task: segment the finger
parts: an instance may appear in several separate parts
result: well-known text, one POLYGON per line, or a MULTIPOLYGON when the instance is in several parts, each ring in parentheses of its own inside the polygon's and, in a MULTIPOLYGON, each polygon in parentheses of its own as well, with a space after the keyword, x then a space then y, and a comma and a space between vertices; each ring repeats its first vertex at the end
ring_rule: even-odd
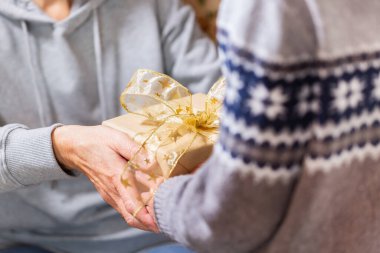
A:
POLYGON ((138 226, 143 230, 152 231, 153 227, 152 222, 153 224, 152 220, 149 220, 149 214, 146 209, 144 203, 140 202, 129 202, 129 203, 124 200, 121 204, 122 205, 123 205, 126 211, 126 213, 124 216, 125 220, 129 223, 128 224, 135 227, 138 226), (148 216, 148 220, 147 217, 144 217, 145 215, 148 216))
POLYGON ((124 202, 124 199, 121 198, 120 193, 116 186, 121 184, 121 176, 125 170, 125 166, 127 163, 122 157, 118 156, 118 157, 114 162, 115 165, 111 167, 119 170, 113 172, 114 176, 113 177, 109 177, 98 175, 97 184, 104 189, 107 189, 109 194, 112 198, 115 203, 118 211, 124 219, 129 225, 143 230, 150 231, 150 228, 146 226, 141 222, 133 217, 128 211, 124 202))
POLYGON ((135 184, 134 177, 133 173, 127 171, 128 183, 130 185, 124 186, 126 185, 121 184, 120 180, 114 182, 125 205, 127 212, 133 216, 137 220, 141 222, 151 230, 155 228, 155 224, 153 219, 150 215, 145 208, 145 204, 142 200, 140 194, 137 189, 135 184))
POLYGON ((105 191, 103 186, 100 186, 100 184, 95 184, 95 187, 104 200, 114 208, 124 219, 129 225, 142 230, 150 231, 150 229, 137 220, 134 219, 127 211, 121 199, 112 191, 105 191))
MULTIPOLYGON (((134 218, 127 210, 124 203, 120 196, 119 192, 116 188, 111 177, 104 175, 90 173, 85 173, 88 178, 93 184, 96 189, 104 200, 106 202, 118 212, 125 220, 129 225, 143 230, 150 231, 151 229, 143 224, 143 223, 134 218)), ((117 162, 119 166, 113 166, 116 168, 121 168, 118 174, 121 175, 123 171, 123 165, 127 163, 124 159, 117 155, 117 162)), ((111 174, 115 175, 115 172, 111 173, 111 174)), ((118 182, 120 183, 120 175, 118 182)), ((118 177, 117 175, 113 178, 118 177)))
POLYGON ((130 137, 126 134, 110 127, 105 126, 101 126, 107 129, 111 133, 108 135, 112 136, 113 141, 112 144, 112 148, 119 154, 127 160, 129 160, 136 154, 140 151, 140 147, 142 146, 137 143, 130 137))
POLYGON ((152 176, 150 173, 149 175, 143 172, 139 171, 137 171, 135 175, 136 175, 136 182, 148 188, 151 195, 154 195, 157 189, 164 181, 165 180, 164 177, 158 176, 160 177, 152 176))
POLYGON ((155 222, 155 230, 152 231, 157 233, 161 232, 160 231, 158 227, 155 215, 154 208, 154 198, 151 198, 151 199, 148 204, 146 208, 147 208, 148 213, 154 218, 155 222))
POLYGON ((112 174, 114 175, 118 175, 122 176, 126 169, 128 164, 128 160, 124 159, 121 155, 117 155, 117 156, 113 158, 112 164, 109 165, 109 168, 112 168, 113 172, 112 174))
POLYGON ((136 219, 127 211, 123 202, 122 199, 118 198, 115 198, 115 201, 119 203, 117 205, 121 208, 122 212, 119 212, 122 216, 124 220, 128 223, 129 226, 137 228, 143 230, 147 231, 151 231, 150 228, 149 228, 142 223, 136 219))
POLYGON ((114 200, 110 193, 107 192, 102 189, 102 188, 95 186, 96 189, 105 202, 107 203, 113 208, 120 213, 121 213, 121 209, 119 208, 117 204, 114 200))
POLYGON ((131 138, 126 134, 122 133, 119 133, 119 137, 117 140, 115 147, 116 151, 123 157, 128 160, 129 160, 137 154, 141 154, 138 156, 147 156, 146 149, 142 148, 141 144, 137 143, 131 138))
POLYGON ((148 175, 145 173, 140 171, 136 171, 135 175, 136 181, 144 185, 150 189, 150 191, 148 192, 141 193, 141 196, 143 200, 147 205, 146 207, 148 212, 153 218, 155 222, 155 230, 151 230, 154 232, 157 232, 158 234, 159 230, 155 219, 155 216, 153 204, 155 192, 159 186, 164 180, 164 178, 163 177, 159 177, 154 179, 152 179, 150 175, 148 175))
POLYGON ((107 203, 117 211, 121 214, 122 212, 122 210, 116 202, 115 199, 115 194, 116 190, 115 187, 111 186, 111 190, 109 187, 105 187, 101 180, 95 179, 91 177, 89 177, 89 179, 93 184, 96 189, 105 202, 107 203))
POLYGON ((151 172, 136 171, 135 174, 135 181, 145 186, 150 189, 155 188, 156 188, 158 183, 157 181, 160 179, 151 172))
POLYGON ((89 180, 91 181, 98 192, 106 203, 107 203, 122 215, 124 214, 122 213, 126 213, 126 211, 123 205, 120 205, 115 201, 116 197, 116 189, 111 183, 111 188, 109 187, 105 187, 101 180, 93 178, 94 177, 88 176, 89 180))
POLYGON ((149 189, 149 190, 150 191, 141 193, 141 197, 143 201, 143 202, 147 204, 154 196, 157 189, 162 183, 165 179, 162 177, 156 177, 152 178, 152 176, 145 173, 141 171, 136 171, 135 174, 135 178, 138 183, 143 185, 149 189))
POLYGON ((147 204, 147 209, 150 214, 154 217, 155 217, 155 211, 154 213, 153 203, 154 199, 152 197, 149 201, 148 206, 147 204))
POLYGON ((88 178, 93 184, 97 190, 99 189, 103 189, 105 193, 106 192, 109 193, 116 194, 118 193, 116 187, 112 184, 108 183, 110 182, 110 179, 108 177, 99 175, 95 176, 89 175, 91 174, 86 174, 86 175, 88 178))
POLYGON ((146 169, 153 168, 157 167, 157 163, 155 162, 154 155, 147 151, 141 144, 134 141, 128 136, 124 134, 123 138, 120 138, 119 141, 115 147, 116 147, 115 151, 117 151, 122 158, 131 161, 139 167, 139 169, 146 169))

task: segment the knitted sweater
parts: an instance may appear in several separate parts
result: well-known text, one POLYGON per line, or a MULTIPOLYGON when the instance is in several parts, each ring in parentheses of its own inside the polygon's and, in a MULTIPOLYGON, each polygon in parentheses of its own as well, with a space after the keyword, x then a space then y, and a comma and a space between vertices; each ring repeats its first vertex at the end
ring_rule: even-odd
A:
POLYGON ((179 177, 169 180, 160 187, 155 198, 155 207, 157 219, 162 232, 200 252, 236 253, 241 252, 279 253, 316 252, 379 252, 380 242, 380 196, 380 145, 380 44, 379 25, 380 1, 372 0, 224 0, 220 9, 218 39, 224 62, 224 73, 228 80, 220 137, 211 158, 195 175, 179 177))

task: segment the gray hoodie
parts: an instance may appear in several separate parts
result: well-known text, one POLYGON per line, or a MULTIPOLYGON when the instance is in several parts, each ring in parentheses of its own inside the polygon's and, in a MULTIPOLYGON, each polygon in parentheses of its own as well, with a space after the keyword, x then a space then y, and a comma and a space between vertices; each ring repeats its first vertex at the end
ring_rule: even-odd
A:
POLYGON ((167 73, 190 87, 195 92, 204 91, 220 76, 216 48, 199 30, 195 23, 194 16, 189 7, 181 5, 179 0, 82 0, 74 1, 70 17, 58 23, 46 16, 31 0, 0 0, 0 188, 0 243, 19 242, 38 244, 60 252, 132 252, 145 246, 167 240, 162 237, 129 228, 114 210, 104 203, 89 181, 84 176, 70 177, 59 167, 52 151, 51 132, 57 123, 68 124, 95 125, 106 119, 123 113, 118 101, 119 95, 136 69, 147 68, 167 73))

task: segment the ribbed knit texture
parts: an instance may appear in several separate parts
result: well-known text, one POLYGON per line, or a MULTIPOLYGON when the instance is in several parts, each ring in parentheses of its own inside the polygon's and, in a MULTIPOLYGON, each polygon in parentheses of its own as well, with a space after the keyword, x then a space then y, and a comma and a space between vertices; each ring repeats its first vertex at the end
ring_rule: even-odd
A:
POLYGON ((11 130, 5 138, 5 165, 11 176, 16 182, 23 186, 31 185, 46 181, 60 179, 69 177, 68 173, 65 173, 57 162, 53 151, 51 135, 53 129, 61 125, 55 125, 45 128, 41 128, 32 130, 19 127, 11 130))
POLYGON ((176 216, 176 212, 179 211, 173 205, 177 202, 171 201, 173 202, 167 201, 170 196, 170 194, 173 189, 173 187, 182 185, 191 179, 191 176, 179 176, 167 181, 160 186, 156 194, 155 203, 154 201, 155 207, 155 214, 159 223, 159 227, 161 232, 171 236, 171 237, 175 237, 176 231, 173 231, 171 226, 169 226, 171 219, 176 216), (171 212, 167 212, 168 209, 172 210, 171 212))

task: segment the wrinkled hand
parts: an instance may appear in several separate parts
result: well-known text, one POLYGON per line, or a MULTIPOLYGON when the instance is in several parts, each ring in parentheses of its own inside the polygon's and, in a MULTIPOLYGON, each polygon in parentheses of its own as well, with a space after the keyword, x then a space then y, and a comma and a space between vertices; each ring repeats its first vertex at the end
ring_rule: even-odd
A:
POLYGON ((63 166, 70 169, 77 169, 84 173, 94 185, 105 201, 108 203, 120 213, 129 225, 140 229, 159 232, 153 217, 146 209, 142 198, 136 188, 136 177, 141 178, 137 175, 131 176, 129 181, 130 187, 126 187, 122 184, 121 179, 127 162, 137 151, 139 146, 132 141, 128 136, 120 132, 104 126, 96 126, 92 127, 80 126, 63 126, 56 129, 52 134, 53 146, 56 157, 59 163, 63 166))

